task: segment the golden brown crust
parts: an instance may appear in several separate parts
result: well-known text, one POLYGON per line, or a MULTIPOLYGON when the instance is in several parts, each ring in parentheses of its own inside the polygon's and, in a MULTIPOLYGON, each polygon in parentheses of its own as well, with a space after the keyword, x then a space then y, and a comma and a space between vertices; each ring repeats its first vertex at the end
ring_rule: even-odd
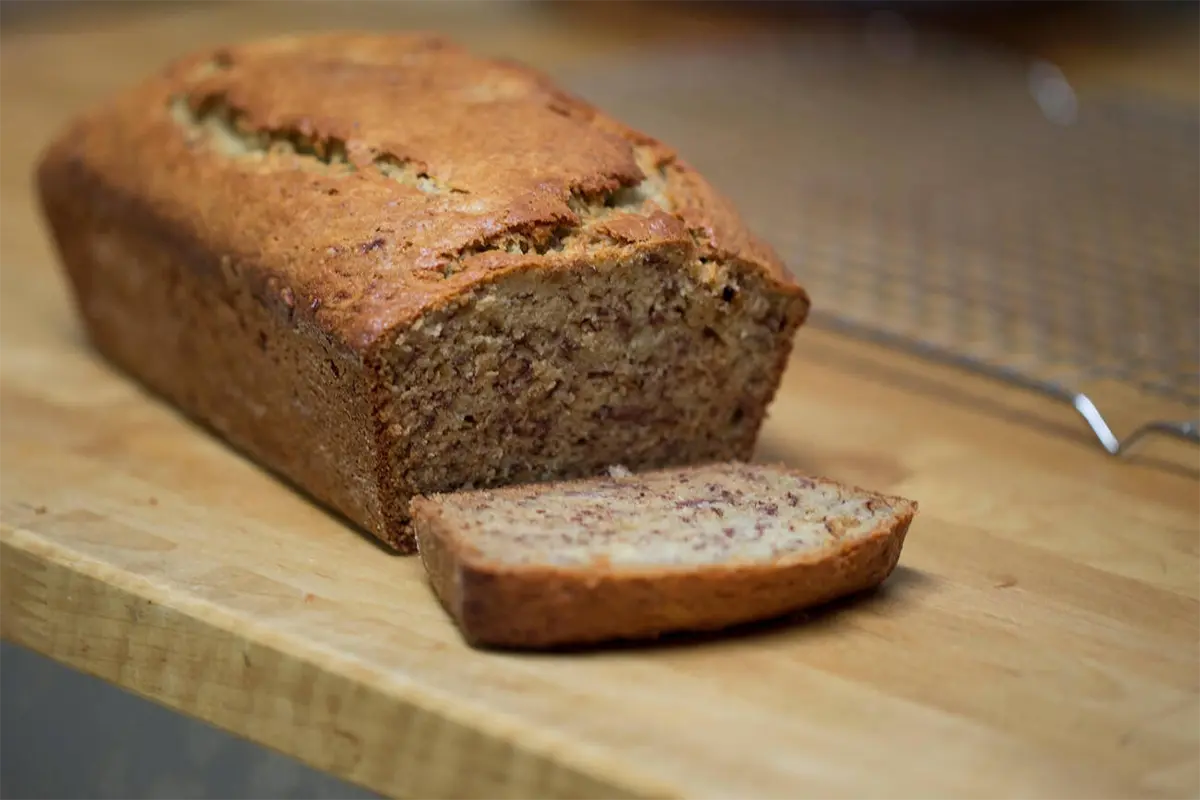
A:
POLYGON ((42 161, 43 178, 86 174, 137 205, 144 216, 246 267, 244 277, 261 301, 291 322, 309 322, 355 350, 368 350, 395 327, 460 294, 497 270, 577 259, 580 251, 676 242, 770 276, 783 291, 800 293, 771 249, 749 233, 728 203, 670 149, 600 113, 528 68, 478 57, 435 35, 329 34, 272 39, 193 54, 84 117, 53 145, 42 161), (600 203, 647 178, 660 181, 673 213, 646 208, 587 221, 579 205, 600 203))
MULTIPOLYGON (((847 492, 865 493, 893 506, 896 513, 869 534, 820 551, 786 556, 770 563, 709 564, 685 568, 582 566, 495 563, 482 558, 446 519, 437 497, 415 497, 410 506, 421 557, 436 593, 469 642, 478 646, 512 648, 548 648, 656 638, 667 633, 712 631, 805 609, 878 586, 894 571, 918 505, 914 502, 822 480, 847 492)), ((516 487, 487 492, 492 498, 554 490, 566 484, 554 483, 536 487, 516 487)))
MULTIPOLYGON (((391 374, 398 339, 439 314, 449 318, 494 287, 534 274, 550 293, 564 275, 596 274, 598 265, 620 265, 660 285, 665 263, 713 297, 739 286, 759 307, 758 327, 771 330, 769 346, 757 339, 755 355, 771 365, 755 371, 736 412, 745 423, 729 436, 718 400, 698 398, 712 412, 678 436, 706 455, 747 457, 808 308, 807 294, 789 278, 773 251, 749 233, 727 202, 665 146, 618 123, 524 67, 478 58, 434 35, 327 34, 260 41, 193 54, 77 119, 47 150, 37 167, 39 197, 90 338, 107 357, 238 448, 400 551, 413 551, 405 501, 415 489, 394 454, 419 448, 391 405, 404 376, 391 374)), ((462 394, 463 383, 438 375, 427 397, 462 394)), ((575 453, 544 468, 566 474, 591 462, 575 453)), ((492 448, 504 432, 489 430, 476 445, 492 448)), ((652 317, 604 325, 653 326, 652 317)), ((612 383, 616 401, 634 390, 612 383)))

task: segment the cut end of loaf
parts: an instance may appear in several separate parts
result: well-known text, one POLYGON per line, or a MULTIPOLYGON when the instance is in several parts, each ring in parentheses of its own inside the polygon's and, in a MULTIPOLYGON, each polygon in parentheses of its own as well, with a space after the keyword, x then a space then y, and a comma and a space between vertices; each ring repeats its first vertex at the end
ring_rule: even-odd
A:
POLYGON ((517 270, 474 290, 460 302, 427 316, 399 336, 384 356, 385 396, 380 406, 382 472, 395 510, 388 524, 392 540, 403 549, 412 547, 407 502, 414 495, 593 476, 619 460, 635 470, 748 458, 784 368, 794 332, 807 310, 807 298, 755 272, 697 260, 685 247, 646 252, 615 250, 586 262, 517 270))
POLYGON ((784 468, 736 462, 634 474, 616 473, 588 480, 418 498, 413 504, 421 554, 435 589, 470 642, 509 647, 541 647, 655 637, 669 632, 711 630, 777 616, 877 586, 895 569, 916 503, 802 475, 784 468))

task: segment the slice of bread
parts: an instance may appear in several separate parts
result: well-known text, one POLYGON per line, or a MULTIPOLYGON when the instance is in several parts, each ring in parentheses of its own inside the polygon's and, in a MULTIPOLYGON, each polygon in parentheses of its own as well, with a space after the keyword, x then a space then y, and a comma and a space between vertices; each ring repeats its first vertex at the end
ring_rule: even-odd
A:
POLYGON ((468 640, 478 647, 540 648, 651 638, 670 632, 713 630, 781 615, 877 586, 893 572, 917 506, 914 502, 806 476, 788 468, 735 462, 634 474, 615 468, 610 477, 418 497, 411 504, 420 555, 435 591, 468 640))

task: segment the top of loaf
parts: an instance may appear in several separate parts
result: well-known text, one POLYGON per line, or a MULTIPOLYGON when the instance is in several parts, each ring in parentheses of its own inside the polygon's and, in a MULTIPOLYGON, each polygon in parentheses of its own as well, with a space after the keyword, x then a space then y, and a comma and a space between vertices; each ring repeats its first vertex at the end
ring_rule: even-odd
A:
POLYGON ((179 246, 249 280, 261 297, 296 321, 307 319, 356 348, 370 348, 390 329, 499 272, 623 257, 664 247, 688 249, 694 259, 729 262, 761 273, 782 291, 799 292, 773 251, 749 232, 729 203, 668 147, 617 122, 525 66, 476 56, 439 36, 336 33, 268 39, 194 53, 83 116, 50 148, 40 167, 43 192, 66 179, 105 185, 130 222, 157 226, 179 246))

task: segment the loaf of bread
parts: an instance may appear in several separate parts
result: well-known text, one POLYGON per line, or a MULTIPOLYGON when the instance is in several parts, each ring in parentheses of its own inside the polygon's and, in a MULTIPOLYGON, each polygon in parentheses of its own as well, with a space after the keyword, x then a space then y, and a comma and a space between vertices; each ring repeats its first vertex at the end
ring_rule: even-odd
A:
POLYGON ((468 641, 479 647, 542 648, 653 638, 669 632, 715 630, 803 609, 877 586, 893 572, 917 506, 911 501, 811 478, 782 467, 729 463, 555 483, 419 497, 411 502, 420 555, 434 589, 468 641))
POLYGON ((769 247, 749 233, 728 202, 667 146, 610 118, 526 67, 476 56, 434 35, 325 34, 264 40, 193 54, 82 115, 46 149, 36 174, 41 203, 88 334, 98 352, 234 446, 401 551, 413 550, 408 500, 417 494, 596 474, 618 460, 638 469, 748 457, 810 303, 769 247))

